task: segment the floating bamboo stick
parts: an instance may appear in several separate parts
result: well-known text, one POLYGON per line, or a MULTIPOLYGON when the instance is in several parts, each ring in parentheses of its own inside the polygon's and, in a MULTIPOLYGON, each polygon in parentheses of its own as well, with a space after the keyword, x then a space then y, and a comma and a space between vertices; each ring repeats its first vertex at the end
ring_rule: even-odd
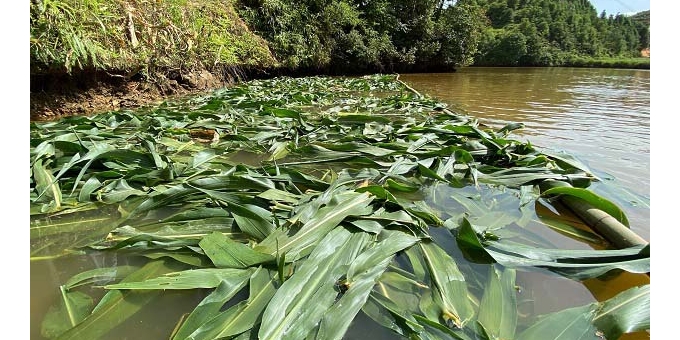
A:
MULTIPOLYGON (((650 243, 638 235, 629 228, 607 213, 595 207, 583 200, 577 197, 566 195, 561 195, 557 198, 579 217, 594 231, 600 235, 617 248, 619 249, 649 244, 650 243)), ((539 186, 542 192, 549 189, 557 187, 571 187, 571 185, 565 182, 553 180, 547 180, 542 182, 539 186)))

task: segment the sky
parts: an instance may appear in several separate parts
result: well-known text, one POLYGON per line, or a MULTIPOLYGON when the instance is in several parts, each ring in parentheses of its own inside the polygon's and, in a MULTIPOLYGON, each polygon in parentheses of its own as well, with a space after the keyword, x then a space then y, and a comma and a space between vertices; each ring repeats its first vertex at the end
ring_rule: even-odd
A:
POLYGON ((626 14, 632 14, 650 9, 650 0, 590 0, 590 2, 597 10, 598 14, 605 10, 607 14, 611 14, 616 15, 617 13, 626 14))

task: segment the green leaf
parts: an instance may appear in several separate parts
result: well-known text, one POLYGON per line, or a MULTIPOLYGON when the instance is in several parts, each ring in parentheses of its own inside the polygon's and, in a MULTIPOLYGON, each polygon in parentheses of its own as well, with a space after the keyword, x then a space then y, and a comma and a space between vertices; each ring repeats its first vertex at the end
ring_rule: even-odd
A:
POLYGON ((640 287, 632 287, 603 302, 589 304, 584 306, 567 309, 541 317, 532 325, 519 335, 518 340, 541 339, 557 339, 561 340, 576 339, 603 339, 602 334, 607 339, 617 339, 624 333, 647 330, 650 328, 650 289, 648 284, 640 287))
POLYGON ((162 276, 137 282, 123 282, 116 284, 106 285, 102 288, 110 289, 156 290, 179 289, 213 288, 217 287, 220 283, 226 280, 237 281, 249 277, 255 269, 232 269, 234 268, 220 269, 209 268, 207 269, 194 269, 177 272, 169 273, 162 276))
POLYGON ((129 197, 133 195, 138 196, 145 196, 147 192, 134 188, 129 185, 125 179, 119 179, 114 181, 107 185, 98 192, 98 196, 100 197, 102 202, 109 204, 116 203, 123 201, 129 197))
MULTIPOLYGON (((253 275, 250 280, 250 294, 248 299, 237 304, 222 312, 203 324, 195 331, 190 335, 190 339, 197 340, 209 340, 219 338, 226 338, 234 336, 252 329, 261 322, 262 313, 269 303, 276 291, 276 277, 272 271, 262 269, 258 269, 253 275)), ((177 336, 177 340, 182 339, 177 336)))
POLYGON ((253 205, 241 205, 230 203, 229 208, 240 230, 258 240, 262 240, 272 233, 274 226, 272 219, 272 213, 266 209, 253 205))
POLYGON ((50 170, 44 167, 41 158, 34 163, 32 170, 36 185, 36 190, 41 196, 44 191, 46 199, 42 201, 52 201, 53 203, 52 210, 57 210, 61 207, 62 197, 61 190, 58 183, 50 170))
POLYGON ((344 273, 348 265, 353 262, 369 240, 369 234, 361 232, 353 234, 341 227, 334 229, 323 238, 296 272, 282 284, 266 308, 262 317, 262 324, 258 334, 260 339, 303 339, 319 322, 335 300, 338 294, 335 285, 344 273))
POLYGON ((597 334, 597 330, 592 323, 594 316, 593 304, 584 306, 571 308, 555 313, 549 315, 541 319, 520 334, 516 340, 534 340, 538 339, 545 340, 603 340, 597 334))
POLYGON ((90 313, 94 305, 92 298, 88 295, 84 293, 76 291, 68 291, 64 286, 60 286, 61 298, 58 305, 50 307, 41 324, 41 334, 46 338, 53 339, 75 326, 87 317, 90 313))
POLYGON ((594 324, 598 329, 604 333, 607 339, 618 339, 622 334, 639 331, 644 331, 650 329, 650 298, 651 289, 649 284, 643 286, 630 288, 618 294, 614 297, 600 304, 600 306, 594 318, 594 324))
MULTIPOLYGON (((161 291, 149 292, 140 292, 112 290, 106 294, 92 312, 92 313, 74 327, 59 336, 58 340, 74 339, 72 340, 87 339, 96 339, 107 333, 114 328, 139 311, 149 302, 160 295, 161 291)), ((164 261, 152 261, 130 275, 121 282, 136 281, 159 275, 172 270, 164 261)))
POLYGON ((94 209, 82 212, 70 213, 43 219, 35 219, 31 221, 30 230, 30 239, 47 237, 59 234, 76 233, 85 234, 83 233, 96 234, 100 231, 98 234, 104 234, 114 228, 116 224, 121 218, 120 214, 116 210, 101 208, 103 209, 94 209))
POLYGON ((96 177, 92 176, 84 183, 79 194, 78 199, 81 202, 87 202, 92 201, 90 197, 93 192, 98 189, 103 185, 96 177))
POLYGON ((398 334, 402 335, 413 334, 417 334, 421 332, 423 328, 415 319, 413 313, 404 308, 396 303, 401 301, 391 299, 373 291, 362 308, 363 312, 378 324, 392 330, 398 334))
POLYGON ((515 280, 516 274, 514 269, 500 269, 493 265, 489 268, 489 276, 479 308, 477 319, 480 326, 484 328, 485 333, 493 340, 510 339, 514 339, 518 316, 517 307, 517 293, 515 289, 515 280))
MULTIPOLYGON (((456 327, 461 328, 465 326, 474 316, 474 311, 468 297, 467 285, 464 277, 458 268, 454 259, 449 256, 446 252, 433 242, 422 241, 418 244, 421 256, 431 280, 432 280, 435 300, 440 309, 440 315, 444 320, 451 321, 456 327)), ((409 257, 414 261, 411 255, 409 257)))
POLYGON ((97 268, 77 274, 72 277, 64 283, 64 289, 69 290, 87 284, 91 284, 103 281, 111 281, 122 277, 126 277, 138 268, 133 266, 117 266, 115 267, 97 268))
POLYGON ((274 233, 260 243, 254 250, 274 256, 278 253, 286 253, 286 257, 290 259, 296 258, 298 254, 305 249, 313 245, 319 240, 328 234, 328 232, 340 224, 347 216, 359 216, 366 215, 371 212, 369 205, 373 198, 364 193, 347 192, 342 195, 333 196, 331 200, 326 206, 319 209, 312 216, 294 235, 290 236, 274 233))
POLYGON ((629 227, 629 222, 623 211, 613 203, 587 189, 571 187, 556 187, 542 192, 541 196, 558 195, 556 194, 567 195, 577 197, 585 201, 594 207, 607 213, 623 224, 629 227))
POLYGON ((204 237, 198 244, 203 249, 205 253, 212 261, 217 268, 245 268, 264 263, 274 261, 274 257, 270 255, 261 253, 254 250, 250 247, 241 243, 235 242, 221 233, 214 232, 204 237))
POLYGON ((215 290, 202 300, 184 321, 172 339, 185 339, 196 330, 218 314, 225 303, 234 297, 234 295, 244 287, 248 281, 249 277, 245 276, 233 276, 222 280, 215 290))
POLYGON ((346 281, 341 283, 347 288, 340 298, 327 311, 322 318, 316 338, 319 339, 342 339, 345 333, 356 315, 363 306, 376 283, 387 267, 396 253, 416 243, 420 239, 402 232, 384 230, 385 238, 362 253, 352 262, 347 272, 346 281))
POLYGON ((570 250, 537 248, 510 241, 504 241, 482 240, 469 225, 464 223, 458 232, 457 240, 461 248, 485 253, 501 265, 508 267, 535 267, 546 268, 561 275, 574 279, 585 279, 599 276, 615 269, 620 269, 635 273, 646 273, 650 271, 649 245, 616 250, 570 250))

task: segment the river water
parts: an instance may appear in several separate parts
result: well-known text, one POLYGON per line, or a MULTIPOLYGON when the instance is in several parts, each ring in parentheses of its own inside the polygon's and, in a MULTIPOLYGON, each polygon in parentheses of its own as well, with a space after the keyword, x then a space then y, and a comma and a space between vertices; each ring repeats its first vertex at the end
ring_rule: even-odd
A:
POLYGON ((512 68, 470 67, 459 69, 456 73, 426 74, 404 74, 399 78, 422 94, 434 97, 479 119, 480 123, 499 128, 510 122, 520 122, 525 124, 525 128, 515 131, 518 139, 530 141, 533 145, 545 148, 562 150, 576 157, 586 164, 601 181, 594 184, 590 189, 619 205, 629 218, 632 230, 649 241, 650 228, 650 70, 567 68, 512 68))

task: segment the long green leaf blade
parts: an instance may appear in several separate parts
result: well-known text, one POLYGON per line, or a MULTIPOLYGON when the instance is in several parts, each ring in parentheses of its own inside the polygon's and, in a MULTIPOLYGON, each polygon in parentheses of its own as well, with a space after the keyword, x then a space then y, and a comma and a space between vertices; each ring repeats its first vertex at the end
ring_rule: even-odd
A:
POLYGON ((384 272, 396 253, 416 243, 420 239, 399 231, 384 231, 387 237, 357 257, 350 266, 347 273, 345 285, 347 286, 347 290, 337 302, 326 312, 321 321, 316 338, 325 340, 342 339, 354 318, 366 302, 371 291, 378 279, 384 272))
POLYGON ((337 226, 348 216, 356 216, 365 215, 371 212, 369 205, 373 199, 369 194, 349 192, 344 195, 339 201, 334 198, 324 207, 315 212, 311 219, 304 224, 297 233, 292 236, 288 237, 277 234, 273 234, 258 245, 255 250, 274 256, 278 253, 286 253, 286 257, 290 259, 295 258, 300 252, 309 247, 328 234, 328 232, 337 226))
POLYGON ((419 246, 421 250, 436 292, 436 299, 441 309, 442 317, 446 320, 450 320, 456 327, 461 328, 467 324, 473 317, 474 311, 468 299, 468 294, 467 285, 464 277, 453 259, 446 252, 433 242, 420 242, 419 246))
POLYGON ((586 189, 573 187, 557 187, 546 190, 540 196, 546 196, 559 194, 577 197, 587 202, 593 206, 607 213, 623 224, 629 227, 629 222, 624 212, 614 203, 586 189))
POLYGON ((249 278, 244 276, 236 276, 223 280, 216 288, 216 289, 200 302, 196 308, 191 312, 172 339, 185 339, 193 332, 218 314, 223 306, 228 301, 240 290, 245 286, 249 278))
POLYGON ((517 340, 534 340, 538 339, 545 340, 602 340, 597 334, 597 330, 592 323, 594 316, 594 304, 567 309, 544 317, 524 331, 517 337, 517 340))
MULTIPOLYGON (((148 303, 153 299, 159 296, 160 291, 147 292, 141 292, 113 290, 105 295, 89 316, 88 316, 81 322, 58 337, 57 340, 66 340, 95 339, 99 338, 124 321, 138 312, 148 303)), ((144 280, 144 279, 157 276, 172 270, 164 261, 157 260, 149 263, 130 275, 121 282, 144 280)))
POLYGON ((169 273, 162 276, 137 282, 123 282, 116 284, 106 285, 102 288, 109 289, 155 290, 180 289, 215 288, 225 280, 234 281, 245 280, 251 275, 254 269, 232 269, 234 268, 220 269, 209 268, 207 269, 194 269, 177 272, 169 273))
POLYGON ((270 255, 257 252, 250 247, 244 244, 236 242, 227 237, 223 234, 218 232, 213 232, 202 239, 199 243, 199 245, 217 268, 245 268, 264 263, 274 261, 274 257, 270 255))
POLYGON ((206 322, 190 335, 190 338, 194 340, 207 340, 232 337, 252 329, 261 321, 262 314, 276 292, 276 276, 272 271, 261 269, 256 272, 251 278, 250 285, 250 294, 248 300, 240 302, 206 322))
POLYGON ((351 262, 357 257, 368 241, 370 235, 362 232, 353 234, 343 228, 335 228, 318 244, 308 258, 301 266, 278 290, 270 302, 263 315, 259 335, 260 339, 303 339, 315 327, 337 296, 335 285, 351 262))
POLYGON ((594 318, 594 323, 597 328, 604 333, 607 339, 618 339, 622 334, 650 329, 650 285, 646 285, 639 287, 634 287, 618 294, 614 297, 604 302, 594 318))
POLYGON ((517 323, 517 297, 515 287, 515 280, 516 274, 514 269, 501 269, 491 265, 489 272, 489 278, 480 303, 477 320, 480 326, 484 328, 485 332, 492 340, 513 339, 515 335, 515 331, 517 323))

